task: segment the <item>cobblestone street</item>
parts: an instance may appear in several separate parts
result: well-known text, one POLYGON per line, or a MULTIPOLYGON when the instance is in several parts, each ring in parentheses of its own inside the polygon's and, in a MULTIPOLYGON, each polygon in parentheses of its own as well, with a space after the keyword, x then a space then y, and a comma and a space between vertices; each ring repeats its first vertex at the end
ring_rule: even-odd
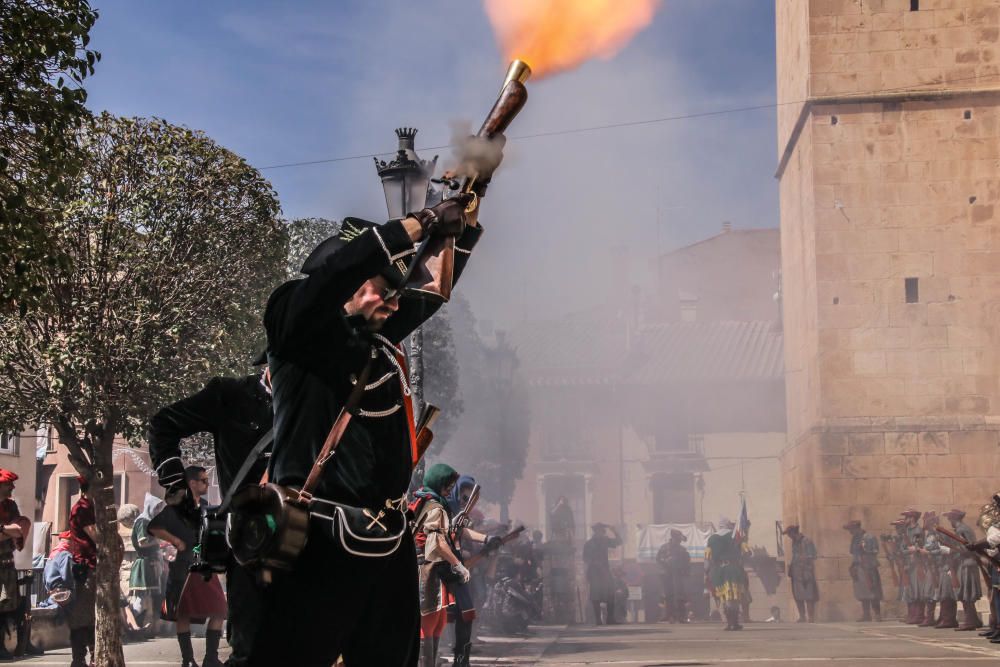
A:
MULTIPOLYGON (((535 627, 529 638, 505 638, 481 636, 472 661, 477 665, 541 665, 566 667, 603 666, 667 667, 724 665, 728 667, 759 665, 770 667, 790 667, 830 661, 845 667, 902 664, 915 667, 939 667, 946 664, 995 663, 1000 657, 1000 651, 974 634, 917 628, 887 621, 878 625, 845 624, 811 625, 754 623, 738 634, 723 632, 720 624, 694 624, 686 626, 652 625, 630 625, 596 628, 587 626, 557 627, 535 627)), ((176 641, 172 638, 161 639, 126 646, 126 659, 130 667, 179 664, 176 641)), ((52 651, 40 658, 21 660, 16 664, 64 666, 69 663, 69 650, 52 651)), ((201 657, 203 640, 195 639, 195 655, 201 657)), ((288 666, 295 666, 294 655, 289 655, 288 666)))

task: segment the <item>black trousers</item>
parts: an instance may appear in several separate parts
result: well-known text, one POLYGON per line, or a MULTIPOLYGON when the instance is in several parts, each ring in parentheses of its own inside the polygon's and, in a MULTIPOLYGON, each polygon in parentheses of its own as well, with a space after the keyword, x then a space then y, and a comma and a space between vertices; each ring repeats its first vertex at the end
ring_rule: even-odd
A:
POLYGON ((380 559, 349 555, 332 539, 330 522, 313 518, 307 544, 293 570, 276 573, 273 583, 264 590, 265 610, 249 663, 253 667, 270 667, 287 664, 299 667, 329 667, 342 654, 348 665, 380 667, 414 667, 418 664, 420 624, 416 557, 411 535, 407 530, 400 547, 391 555, 380 559))
POLYGON ((227 570, 226 577, 227 586, 228 628, 227 638, 232 650, 231 659, 235 661, 248 659, 251 654, 256 636, 261 627, 264 612, 263 601, 263 591, 256 581, 256 574, 233 561, 227 570))

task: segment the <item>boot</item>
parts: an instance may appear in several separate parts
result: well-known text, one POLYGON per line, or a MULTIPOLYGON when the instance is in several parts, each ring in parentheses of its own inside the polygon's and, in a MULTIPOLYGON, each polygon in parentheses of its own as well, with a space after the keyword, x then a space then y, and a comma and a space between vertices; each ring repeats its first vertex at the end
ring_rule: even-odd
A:
POLYGON ((882 622, 881 604, 880 600, 872 600, 871 603, 872 614, 874 622, 882 622))
POLYGON ((926 609, 924 600, 914 602, 914 607, 915 613, 913 625, 920 626, 924 622, 926 609))
POLYGON ((974 602, 962 600, 963 610, 963 620, 961 625, 955 631, 972 631, 981 627, 981 622, 975 609, 974 602))
POLYGON ((919 627, 932 627, 936 626, 935 613, 936 602, 932 601, 928 601, 926 604, 926 608, 923 622, 919 624, 919 627))
POLYGON ((88 667, 87 658, 87 643, 86 630, 82 628, 70 629, 71 656, 72 656, 70 667, 88 667))
POLYGON ((177 638, 180 649, 182 661, 181 667, 199 667, 194 658, 194 655, 190 632, 178 633, 177 638))
POLYGON ((861 600, 862 608, 862 615, 857 622, 871 622, 872 618, 871 613, 871 602, 867 600, 861 600))
POLYGON ((221 630, 206 630, 206 652, 202 663, 202 667, 224 667, 218 656, 218 650, 222 634, 221 630))
POLYGON ((472 622, 463 620, 460 613, 456 620, 454 628, 455 634, 454 657, 453 667, 469 667, 471 656, 471 644, 472 622))
POLYGON ((806 602, 807 612, 807 618, 809 623, 816 623, 816 614, 815 616, 816 608, 816 602, 811 600, 806 602))
POLYGON ((433 638, 422 638, 420 643, 421 655, 420 667, 436 667, 436 656, 434 648, 434 642, 433 638))
POLYGON ((804 601, 799 600, 795 600, 796 605, 798 613, 797 623, 803 623, 807 622, 806 605, 804 601))
POLYGON ((922 607, 921 603, 912 601, 907 604, 908 613, 904 623, 906 624, 915 625, 920 622, 918 607, 922 607))
POLYGON ((738 631, 743 629, 743 627, 740 623, 741 617, 741 612, 740 607, 735 607, 732 612, 733 622, 733 630, 738 631))
POLYGON ((941 611, 939 620, 935 627, 938 629, 950 629, 958 627, 957 614, 957 601, 952 599, 946 599, 941 601, 941 611))
POLYGON ((605 624, 608 625, 614 625, 618 624, 615 614, 614 602, 612 600, 608 600, 606 604, 606 608, 607 608, 605 624))

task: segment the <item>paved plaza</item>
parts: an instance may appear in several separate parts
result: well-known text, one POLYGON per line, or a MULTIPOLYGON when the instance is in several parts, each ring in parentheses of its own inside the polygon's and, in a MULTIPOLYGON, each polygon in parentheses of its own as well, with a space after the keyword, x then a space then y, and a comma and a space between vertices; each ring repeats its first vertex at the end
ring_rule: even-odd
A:
MULTIPOLYGON (((694 624, 686 626, 636 625, 597 628, 586 626, 533 628, 533 635, 524 639, 481 636, 472 664, 507 666, 543 665, 564 667, 603 666, 641 667, 726 666, 798 667, 832 661, 840 667, 861 667, 898 664, 910 667, 940 667, 947 664, 995 663, 1000 661, 1000 646, 992 645, 971 633, 916 628, 893 622, 877 624, 750 624, 740 633, 723 632, 720 624, 694 624)), ((169 637, 125 647, 129 667, 179 665, 176 641, 169 637)), ((69 663, 69 649, 51 651, 44 657, 21 660, 16 664, 64 666, 69 663)), ((203 653, 203 640, 195 640, 196 657, 203 653)), ((288 667, 295 666, 294 656, 289 655, 288 667)))
POLYGON ((597 666, 618 666, 655 667, 703 665, 793 667, 830 661, 846 667, 901 664, 924 667, 939 667, 946 664, 987 663, 1000 661, 1000 646, 991 645, 972 633, 925 629, 890 622, 878 624, 748 624, 743 632, 723 632, 720 624, 694 624, 686 626, 652 625, 634 625, 598 628, 578 626, 563 629, 537 628, 539 636, 507 645, 505 654, 497 640, 491 639, 480 650, 481 655, 488 652, 491 657, 477 659, 476 664, 519 665, 548 665, 564 667, 597 666))

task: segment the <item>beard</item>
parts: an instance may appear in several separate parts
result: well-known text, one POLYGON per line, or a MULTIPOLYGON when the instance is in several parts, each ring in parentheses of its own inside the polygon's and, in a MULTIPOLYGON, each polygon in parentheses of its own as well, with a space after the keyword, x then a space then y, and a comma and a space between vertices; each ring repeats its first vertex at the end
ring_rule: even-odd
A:
POLYGON ((380 307, 375 309, 370 317, 366 321, 366 330, 373 332, 380 330, 388 319, 392 315, 394 311, 385 307, 380 307))

